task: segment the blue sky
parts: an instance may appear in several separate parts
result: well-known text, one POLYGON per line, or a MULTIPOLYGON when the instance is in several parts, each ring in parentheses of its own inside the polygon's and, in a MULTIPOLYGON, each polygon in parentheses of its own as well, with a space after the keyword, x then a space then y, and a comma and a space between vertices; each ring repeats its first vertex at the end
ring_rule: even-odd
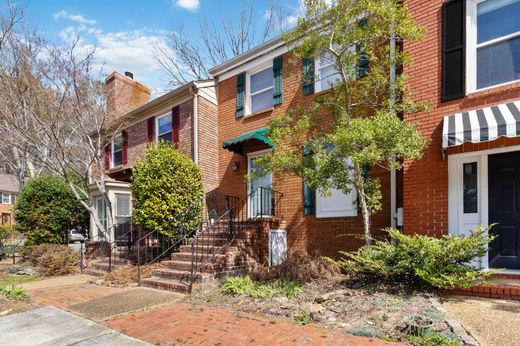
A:
MULTIPOLYGON (((155 47, 164 44, 167 33, 182 24, 186 33, 193 35, 193 39, 198 40, 198 22, 200 18, 209 17, 238 16, 241 7, 247 7, 252 4, 255 11, 256 25, 262 27, 266 11, 269 7, 269 0, 129 0, 13 0, 25 8, 26 21, 37 28, 49 41, 66 40, 78 34, 82 39, 81 44, 84 48, 95 46, 98 50, 98 60, 104 71, 108 73, 115 69, 120 72, 132 71, 136 79, 151 87, 156 95, 167 91, 166 82, 167 78, 155 58, 155 47)), ((294 22, 299 9, 299 0, 278 1, 289 25, 294 22)))

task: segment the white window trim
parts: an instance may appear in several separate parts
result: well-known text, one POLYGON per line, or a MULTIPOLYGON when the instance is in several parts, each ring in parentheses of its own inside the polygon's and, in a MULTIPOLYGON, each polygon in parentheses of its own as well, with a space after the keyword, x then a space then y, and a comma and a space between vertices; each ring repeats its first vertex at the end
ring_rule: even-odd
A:
POLYGON ((477 4, 490 0, 466 0, 466 9, 467 7, 466 16, 466 94, 487 90, 518 82, 520 79, 494 85, 478 89, 477 86, 477 49, 483 47, 487 46, 520 36, 520 31, 482 43, 477 44, 477 4))
POLYGON ((131 217, 132 213, 132 200, 131 193, 115 192, 114 195, 115 207, 114 212, 115 210, 115 217, 131 217), (117 214, 118 208, 117 201, 119 200, 117 199, 118 195, 123 196, 128 196, 129 200, 129 214, 127 215, 119 215, 117 214))
POLYGON ((121 155, 123 151, 123 138, 122 133, 120 133, 115 136, 114 137, 111 143, 111 167, 113 168, 119 166, 120 166, 123 164, 123 160, 121 158, 121 163, 117 165, 115 165, 115 152, 116 154, 115 147, 115 142, 116 138, 121 138, 121 144, 122 142, 121 149, 121 155))
MULTIPOLYGON (((156 117, 155 122, 155 130, 156 128, 155 135, 155 141, 159 142, 159 137, 162 135, 169 133, 167 132, 160 134, 159 131, 159 120, 165 118, 165 117, 169 117, 173 127, 173 120, 171 112, 156 117)), ((168 132, 171 132, 173 138, 173 128, 168 132)))
MULTIPOLYGON (((246 101, 244 107, 245 105, 245 114, 246 116, 254 114, 252 111, 252 96, 267 90, 272 89, 274 90, 274 77, 273 79, 273 83, 272 87, 266 88, 256 92, 252 95, 250 90, 251 84, 251 77, 252 75, 267 69, 273 67, 272 60, 260 64, 251 69, 246 72, 246 82, 245 80, 246 88, 246 93, 245 97, 246 101)), ((256 113, 262 112, 270 109, 272 106, 259 111, 255 112, 256 113)))
POLYGON ((12 201, 12 198, 10 193, 1 193, 2 201, 1 199, 1 204, 7 205, 11 205, 12 201), (9 197, 9 201, 8 203, 4 203, 4 195, 7 195, 9 197))
MULTIPOLYGON (((330 84, 327 88, 321 88, 321 81, 323 77, 321 74, 321 70, 331 66, 334 65, 334 61, 322 67, 320 67, 320 57, 317 57, 314 62, 315 66, 314 71, 315 69, 315 79, 314 84, 315 92, 319 92, 331 89, 331 88, 330 84)), ((347 50, 351 51, 355 50, 355 47, 351 47, 347 50)), ((355 80, 357 77, 357 73, 355 73, 354 76, 355 80)), ((339 76, 339 71, 338 74, 339 76)))

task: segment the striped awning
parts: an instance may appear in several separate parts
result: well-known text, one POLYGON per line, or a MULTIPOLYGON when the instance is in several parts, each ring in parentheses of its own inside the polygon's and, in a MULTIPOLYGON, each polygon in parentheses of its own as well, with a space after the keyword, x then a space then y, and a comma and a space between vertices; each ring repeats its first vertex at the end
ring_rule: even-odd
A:
POLYGON ((484 108, 455 114, 444 117, 442 140, 443 149, 459 145, 468 142, 478 143, 493 140, 501 136, 512 137, 520 136, 520 100, 512 102, 484 108))

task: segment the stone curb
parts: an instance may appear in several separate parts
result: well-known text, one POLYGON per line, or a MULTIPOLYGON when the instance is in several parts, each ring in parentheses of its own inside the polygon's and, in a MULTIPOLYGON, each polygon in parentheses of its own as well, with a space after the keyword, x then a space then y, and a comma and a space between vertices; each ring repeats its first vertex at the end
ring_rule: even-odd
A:
POLYGON ((433 307, 446 316, 446 321, 454 334, 457 335, 465 346, 480 346, 476 339, 471 336, 463 327, 458 320, 456 320, 450 312, 448 312, 436 298, 430 298, 433 307))

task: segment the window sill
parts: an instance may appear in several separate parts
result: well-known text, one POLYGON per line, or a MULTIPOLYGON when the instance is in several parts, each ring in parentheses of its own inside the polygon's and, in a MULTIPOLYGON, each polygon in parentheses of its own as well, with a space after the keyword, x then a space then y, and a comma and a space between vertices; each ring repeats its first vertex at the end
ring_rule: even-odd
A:
POLYGON ((515 81, 506 83, 501 85, 493 86, 483 89, 468 93, 466 96, 467 99, 470 100, 476 99, 492 95, 495 95, 506 92, 520 90, 520 80, 515 81))
POLYGON ((115 166, 110 168, 108 172, 111 173, 120 171, 124 169, 124 165, 122 163, 121 165, 115 166))
POLYGON ((257 116, 264 115, 270 113, 272 113, 274 111, 275 107, 274 106, 269 108, 268 108, 264 110, 249 114, 244 116, 244 118, 248 118, 257 116))

